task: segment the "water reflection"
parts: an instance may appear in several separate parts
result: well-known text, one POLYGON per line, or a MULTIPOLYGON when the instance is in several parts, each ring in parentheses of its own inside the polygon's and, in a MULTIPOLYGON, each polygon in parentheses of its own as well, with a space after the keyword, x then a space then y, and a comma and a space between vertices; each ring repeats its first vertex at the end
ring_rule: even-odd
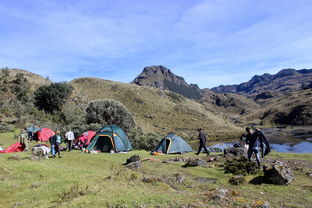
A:
MULTIPOLYGON (((272 149, 279 152, 292 153, 312 153, 312 126, 282 126, 284 127, 264 128, 260 127, 263 133, 265 134, 269 141, 272 149)), ((226 143, 224 143, 213 145, 212 147, 223 149, 227 147, 234 145, 231 141, 226 143)))

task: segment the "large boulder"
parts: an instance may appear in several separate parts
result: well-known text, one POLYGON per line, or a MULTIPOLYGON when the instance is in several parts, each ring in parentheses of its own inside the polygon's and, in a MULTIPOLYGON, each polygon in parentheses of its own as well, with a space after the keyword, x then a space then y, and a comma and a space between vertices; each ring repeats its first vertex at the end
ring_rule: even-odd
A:
POLYGON ((278 185, 285 185, 289 184, 293 181, 295 177, 293 172, 290 167, 286 166, 288 165, 280 161, 276 161, 271 165, 266 165, 263 167, 264 177, 265 180, 270 183, 278 185))
POLYGON ((140 159, 140 156, 138 155, 134 155, 132 156, 126 160, 126 164, 125 164, 127 168, 132 169, 138 169, 142 167, 142 163, 140 159))
POLYGON ((241 147, 230 147, 225 149, 224 150, 224 155, 227 156, 245 156, 246 158, 247 154, 247 148, 241 147))
POLYGON ((142 167, 142 165, 141 161, 135 161, 137 162, 132 162, 126 165, 127 168, 132 169, 138 169, 142 167))

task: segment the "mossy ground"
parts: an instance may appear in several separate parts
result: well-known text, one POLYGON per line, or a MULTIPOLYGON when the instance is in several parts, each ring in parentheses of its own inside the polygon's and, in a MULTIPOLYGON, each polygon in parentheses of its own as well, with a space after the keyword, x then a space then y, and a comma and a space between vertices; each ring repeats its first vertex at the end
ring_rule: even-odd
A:
MULTIPOLYGON (((127 154, 82 154, 77 151, 69 153, 62 153, 63 158, 59 158, 34 161, 28 159, 16 160, 7 160, 13 154, 0 154, 0 207, 104 207, 214 207, 220 207, 209 197, 211 191, 218 188, 224 188, 235 192, 231 199, 233 207, 242 207, 247 205, 256 207, 264 201, 269 201, 271 207, 311 207, 312 201, 312 179, 306 176, 305 171, 295 171, 296 180, 290 186, 279 186, 266 184, 256 185, 248 183, 238 186, 229 185, 228 181, 233 175, 224 173, 223 168, 219 166, 220 162, 213 162, 210 168, 199 167, 189 168, 182 168, 183 162, 167 163, 161 163, 165 159, 169 159, 181 155, 157 156, 151 156, 147 151, 133 151, 127 154), (126 168, 123 164, 132 154, 139 154, 142 159, 151 158, 143 163, 143 168, 135 171, 126 168), (175 183, 175 177, 178 173, 186 178, 183 183, 175 183), (142 182, 142 178, 155 178, 148 183, 142 182)), ((274 152, 268 156, 273 159, 295 159, 312 163, 312 154, 286 154, 274 152)), ((0 134, 0 145, 4 148, 15 142, 13 133, 0 134)), ((13 153, 23 158, 27 158, 31 153, 13 153)), ((250 175, 246 177, 247 182, 257 176, 250 175)), ((194 157, 194 153, 188 153, 182 157, 194 157)))

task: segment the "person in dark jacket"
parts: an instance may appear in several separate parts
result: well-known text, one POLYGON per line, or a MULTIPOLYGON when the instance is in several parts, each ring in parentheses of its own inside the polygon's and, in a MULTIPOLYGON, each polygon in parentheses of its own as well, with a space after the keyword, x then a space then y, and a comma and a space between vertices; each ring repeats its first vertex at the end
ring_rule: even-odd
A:
POLYGON ((49 139, 51 146, 51 151, 54 158, 55 156, 55 154, 58 153, 59 158, 61 158, 60 151, 60 145, 62 142, 62 138, 60 134, 60 131, 56 131, 56 134, 55 135, 50 137, 49 139))
POLYGON ((199 148, 197 153, 195 154, 198 155, 199 155, 203 147, 204 150, 207 154, 208 156, 210 153, 211 152, 207 149, 206 145, 207 139, 205 134, 202 130, 201 127, 199 130, 198 128, 199 136, 198 134, 199 144, 199 148))
POLYGON ((257 163, 260 168, 260 161, 259 146, 262 150, 262 158, 270 152, 270 146, 268 141, 263 134, 259 129, 256 129, 255 131, 248 127, 246 129, 247 134, 246 137, 246 144, 249 145, 247 155, 248 153, 248 159, 251 160, 252 154, 255 154, 257 163))

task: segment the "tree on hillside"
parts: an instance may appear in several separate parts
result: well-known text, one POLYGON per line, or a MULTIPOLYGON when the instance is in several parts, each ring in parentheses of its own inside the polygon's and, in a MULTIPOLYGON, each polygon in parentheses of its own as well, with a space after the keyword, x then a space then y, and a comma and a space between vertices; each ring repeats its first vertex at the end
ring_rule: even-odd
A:
POLYGON ((67 98, 71 95, 73 88, 71 85, 65 82, 60 82, 58 83, 53 83, 49 85, 39 87, 34 93, 34 99, 35 99, 34 103, 36 107, 40 110, 43 110, 49 113, 55 114, 54 113, 61 110, 63 105, 66 101, 67 98))
POLYGON ((89 124, 94 123, 98 123, 103 125, 108 124, 108 125, 112 125, 112 124, 120 126, 122 128, 127 131, 132 130, 135 125, 134 120, 131 113, 130 112, 123 104, 118 101, 108 99, 104 99, 102 100, 97 100, 90 102, 87 108, 86 109, 86 123, 89 124))
POLYGON ((15 94, 17 99, 21 101, 27 101, 28 99, 28 95, 30 91, 30 85, 26 77, 21 73, 17 73, 14 80, 12 82, 12 90, 14 94, 15 94))

